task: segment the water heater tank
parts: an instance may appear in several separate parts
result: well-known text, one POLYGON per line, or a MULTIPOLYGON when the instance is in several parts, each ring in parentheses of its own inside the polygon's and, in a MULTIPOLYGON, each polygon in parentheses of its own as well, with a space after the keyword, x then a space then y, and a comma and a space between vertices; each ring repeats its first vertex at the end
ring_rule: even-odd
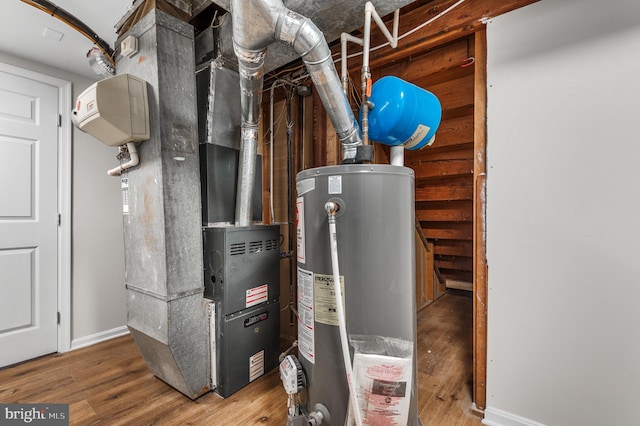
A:
MULTIPOLYGON (((336 215, 336 234, 347 331, 353 356, 356 387, 364 394, 373 389, 362 381, 358 372, 363 364, 357 366, 354 339, 358 336, 386 343, 371 353, 396 357, 401 350, 387 341, 402 341, 410 353, 404 360, 410 366, 405 368, 385 362, 394 377, 376 377, 377 383, 393 384, 396 390, 387 402, 383 397, 381 406, 375 405, 376 395, 370 399, 370 409, 362 416, 368 419, 364 424, 419 426, 415 373, 416 312, 415 307, 415 259, 414 174, 411 169, 399 166, 354 164, 322 167, 303 171, 297 174, 297 244, 298 354, 306 377, 307 393, 302 410, 306 414, 320 403, 330 412, 330 420, 323 422, 323 426, 345 426, 348 410, 349 392, 342 356, 333 280, 328 221, 325 205, 329 200, 341 206, 336 215)), ((376 386, 382 395, 384 386, 376 386)))
POLYGON ((371 90, 370 100, 374 106, 369 112, 369 137, 373 140, 391 146, 403 145, 407 150, 416 150, 433 143, 436 131, 440 123, 442 114, 441 104, 438 99, 433 93, 393 76, 386 76, 374 83, 371 90))

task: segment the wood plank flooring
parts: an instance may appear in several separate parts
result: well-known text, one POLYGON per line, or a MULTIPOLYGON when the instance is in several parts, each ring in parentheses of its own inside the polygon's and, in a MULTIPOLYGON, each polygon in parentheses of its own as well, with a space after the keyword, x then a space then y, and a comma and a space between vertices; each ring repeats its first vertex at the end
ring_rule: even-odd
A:
MULTIPOLYGON (((129 426, 148 425, 286 425, 286 398, 275 369, 225 400, 212 393, 207 394, 193 402, 150 374, 131 337, 125 336, 86 348, 63 354, 51 355, 0 370, 0 403, 70 403, 70 425, 125 425, 129 426)), ((464 293, 450 292, 418 313, 418 382, 419 414, 425 426, 462 426, 481 425, 480 419, 470 414, 472 365, 472 298, 464 293)))

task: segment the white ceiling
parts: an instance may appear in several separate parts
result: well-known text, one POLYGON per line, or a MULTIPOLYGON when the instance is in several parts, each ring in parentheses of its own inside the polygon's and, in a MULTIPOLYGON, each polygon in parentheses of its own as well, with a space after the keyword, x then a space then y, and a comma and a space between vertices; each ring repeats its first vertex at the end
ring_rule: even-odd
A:
MULTIPOLYGON (((100 78, 90 68, 86 53, 94 46, 91 41, 61 21, 19 0, 0 0, 0 52, 6 53, 79 74, 95 80, 100 78), (60 41, 42 36, 47 27, 64 35, 60 41)), ((56 5, 64 9, 86 24, 113 47, 117 36, 114 27, 131 4, 133 0, 52 0, 56 5)))

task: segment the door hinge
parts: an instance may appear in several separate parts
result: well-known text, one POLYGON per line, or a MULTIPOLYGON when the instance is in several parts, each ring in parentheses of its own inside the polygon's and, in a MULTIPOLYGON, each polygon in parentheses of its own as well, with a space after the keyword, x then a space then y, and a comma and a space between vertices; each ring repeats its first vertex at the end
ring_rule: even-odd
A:
POLYGON ((60 114, 58 114, 57 121, 57 126, 60 127, 62 126, 62 115, 60 114))
POLYGON ((61 214, 58 214, 57 221, 57 226, 61 226, 61 214))
POLYGON ((60 312, 57 312, 57 324, 60 325, 61 321, 61 316, 60 312))

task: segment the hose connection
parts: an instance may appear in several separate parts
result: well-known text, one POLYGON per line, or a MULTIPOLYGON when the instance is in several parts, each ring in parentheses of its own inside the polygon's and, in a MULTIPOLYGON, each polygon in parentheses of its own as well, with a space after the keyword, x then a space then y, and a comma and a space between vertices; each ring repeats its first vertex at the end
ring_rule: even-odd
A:
POLYGON ((329 218, 330 219, 335 219, 336 213, 340 210, 340 206, 337 202, 333 201, 328 201, 325 205, 325 211, 326 211, 329 218))

